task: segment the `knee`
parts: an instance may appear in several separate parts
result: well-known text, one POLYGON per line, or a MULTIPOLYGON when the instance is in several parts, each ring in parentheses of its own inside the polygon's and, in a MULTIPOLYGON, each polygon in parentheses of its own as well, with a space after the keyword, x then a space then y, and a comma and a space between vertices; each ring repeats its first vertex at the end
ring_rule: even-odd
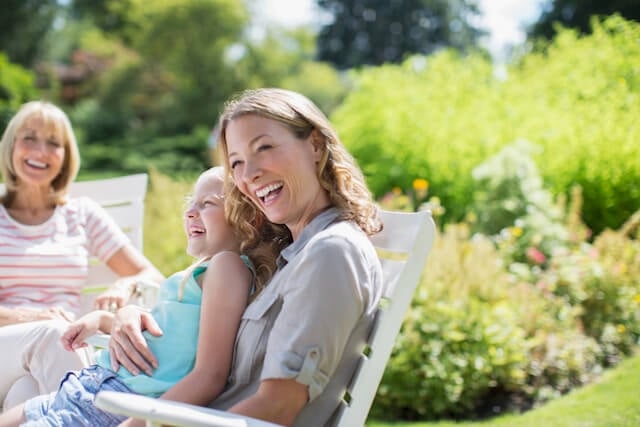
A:
POLYGON ((46 320, 48 321, 38 322, 36 335, 39 337, 41 344, 47 345, 54 341, 59 344, 62 336, 68 328, 69 323, 63 320, 46 320))

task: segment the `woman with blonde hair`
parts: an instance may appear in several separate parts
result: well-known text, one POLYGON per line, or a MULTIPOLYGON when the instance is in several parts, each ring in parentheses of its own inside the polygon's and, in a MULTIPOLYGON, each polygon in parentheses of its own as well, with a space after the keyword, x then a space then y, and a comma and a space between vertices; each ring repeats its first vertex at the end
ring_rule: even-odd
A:
POLYGON ((163 275, 132 244, 111 218, 98 204, 87 198, 69 198, 68 188, 75 179, 80 166, 80 157, 75 137, 68 116, 58 107, 44 100, 25 103, 10 121, 0 141, 0 167, 6 191, 0 197, 0 348, 4 350, 0 354, 0 405, 11 406, 34 395, 55 390, 62 374, 68 370, 82 367, 89 362, 83 354, 65 352, 60 343, 60 336, 69 321, 79 314, 81 289, 87 278, 89 258, 95 256, 104 262, 121 278, 95 300, 98 308, 115 308, 124 304, 129 297, 132 285, 139 279, 161 281, 163 275))

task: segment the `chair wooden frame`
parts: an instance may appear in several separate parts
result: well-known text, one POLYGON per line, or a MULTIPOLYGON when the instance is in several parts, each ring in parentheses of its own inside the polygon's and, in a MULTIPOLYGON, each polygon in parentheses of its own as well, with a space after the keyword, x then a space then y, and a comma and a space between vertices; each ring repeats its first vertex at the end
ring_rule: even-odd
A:
MULTIPOLYGON (((385 227, 382 232, 371 238, 382 263, 385 287, 385 304, 381 305, 371 336, 363 351, 361 361, 350 383, 345 389, 344 398, 339 409, 336 425, 340 427, 355 427, 364 425, 405 314, 418 284, 435 237, 435 225, 429 211, 408 213, 380 211, 385 227)), ((273 427, 273 424, 247 417, 241 417, 222 411, 164 400, 107 391, 98 393, 96 403, 98 407, 111 412, 146 420, 147 426, 168 425, 195 427, 207 426, 212 427, 242 426, 253 427, 273 427)))

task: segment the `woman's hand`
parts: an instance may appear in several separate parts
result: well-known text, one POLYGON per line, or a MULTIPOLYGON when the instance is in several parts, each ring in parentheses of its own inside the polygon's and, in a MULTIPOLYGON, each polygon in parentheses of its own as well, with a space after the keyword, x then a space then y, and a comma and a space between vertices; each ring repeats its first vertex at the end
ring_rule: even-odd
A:
POLYGON ((126 420, 117 426, 120 427, 143 427, 146 425, 144 420, 133 419, 129 418, 131 419, 126 420))
POLYGON ((152 370, 158 366, 157 359, 150 350, 142 333, 145 330, 152 335, 160 337, 163 333, 150 313, 137 306, 129 305, 117 311, 113 321, 111 332, 111 338, 109 342, 109 349, 111 360, 112 370, 117 371, 120 365, 124 366, 128 371, 135 375, 142 371, 149 375, 153 374, 152 370))
POLYGON ((114 312, 125 305, 131 296, 133 284, 131 283, 131 279, 119 279, 107 290, 95 298, 94 308, 98 310, 104 310, 114 312))
POLYGON ((62 335, 61 340, 64 348, 69 351, 88 346, 86 342, 85 343, 86 338, 93 335, 100 330, 101 321, 106 316, 112 316, 111 313, 104 311, 94 311, 87 314, 69 325, 65 333, 62 335))

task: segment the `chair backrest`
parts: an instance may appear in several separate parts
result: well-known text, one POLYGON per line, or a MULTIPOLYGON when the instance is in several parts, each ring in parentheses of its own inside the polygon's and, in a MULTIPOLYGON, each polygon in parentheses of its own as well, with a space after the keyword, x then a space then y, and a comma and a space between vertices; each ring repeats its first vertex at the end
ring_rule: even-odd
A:
MULTIPOLYGON (((71 197, 86 196, 92 198, 107 211, 130 239, 136 248, 142 251, 144 210, 144 201, 147 189, 148 175, 143 173, 110 178, 73 182, 70 188, 71 197)), ((82 307, 91 307, 91 301, 93 297, 92 287, 97 290, 113 282, 117 277, 108 267, 95 259, 91 259, 88 278, 85 288, 89 292, 83 292, 82 307)), ((4 194, 4 185, 0 183, 0 194, 4 194)))
MULTIPOLYGON (((118 177, 74 182, 71 186, 69 194, 73 197, 83 196, 90 197, 105 209, 129 238, 135 248, 142 252, 143 245, 144 200, 147 192, 148 174, 143 173, 118 177)), ((105 265, 97 259, 91 259, 87 283, 83 292, 81 305, 83 312, 91 309, 95 295, 117 279, 116 275, 105 265)))
POLYGON ((375 323, 353 378, 345 391, 345 395, 338 414, 337 425, 341 427, 350 427, 363 426, 365 422, 406 312, 411 302, 415 290, 420 280, 435 234, 435 225, 429 211, 412 213, 380 211, 385 229, 371 238, 382 263, 385 288, 385 298, 378 311, 375 323))

